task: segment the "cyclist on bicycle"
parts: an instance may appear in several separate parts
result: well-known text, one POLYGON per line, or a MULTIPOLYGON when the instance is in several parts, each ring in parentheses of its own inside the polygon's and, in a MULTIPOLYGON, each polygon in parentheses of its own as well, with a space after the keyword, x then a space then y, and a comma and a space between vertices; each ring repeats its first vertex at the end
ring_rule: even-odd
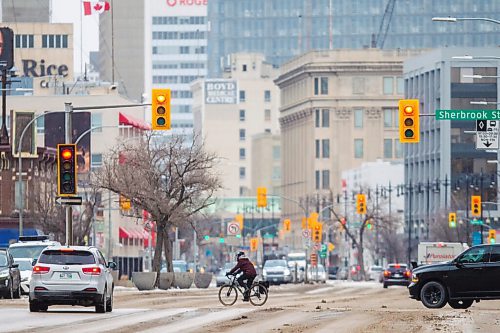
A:
POLYGON ((241 272, 243 273, 237 280, 240 286, 245 287, 244 297, 243 301, 249 301, 249 295, 251 288, 253 282, 257 274, 253 264, 250 261, 245 255, 245 252, 239 251, 236 256, 237 262, 236 266, 226 275, 235 275, 241 272), (247 281, 245 285, 244 283, 245 279, 247 281))

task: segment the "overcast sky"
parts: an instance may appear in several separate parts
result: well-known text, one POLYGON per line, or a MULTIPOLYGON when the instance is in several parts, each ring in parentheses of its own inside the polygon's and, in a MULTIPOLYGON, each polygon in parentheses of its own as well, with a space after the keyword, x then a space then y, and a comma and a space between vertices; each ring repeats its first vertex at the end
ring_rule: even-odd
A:
MULTIPOLYGON (((73 23, 74 33, 74 68, 75 74, 80 74, 83 68, 81 59, 83 58, 83 63, 89 63, 89 51, 98 51, 99 47, 98 34, 98 30, 99 14, 95 14, 82 17, 83 13, 83 1, 79 0, 52 0, 52 23, 73 23), (83 26, 83 32, 81 36, 80 32, 83 26)), ((100 15, 109 15, 109 12, 105 12, 100 15)))

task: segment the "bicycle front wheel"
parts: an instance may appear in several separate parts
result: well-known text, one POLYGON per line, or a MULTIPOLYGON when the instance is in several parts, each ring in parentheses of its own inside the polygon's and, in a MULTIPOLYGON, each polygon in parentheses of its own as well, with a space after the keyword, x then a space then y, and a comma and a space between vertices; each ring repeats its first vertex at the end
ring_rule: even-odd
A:
POLYGON ((265 304, 268 298, 268 292, 267 288, 261 285, 257 284, 252 286, 252 288, 250 292, 250 296, 249 300, 252 305, 257 306, 261 306, 265 304))
POLYGON ((219 301, 225 306, 229 306, 233 305, 236 301, 237 299, 238 293, 236 288, 230 285, 223 285, 219 290, 219 301))

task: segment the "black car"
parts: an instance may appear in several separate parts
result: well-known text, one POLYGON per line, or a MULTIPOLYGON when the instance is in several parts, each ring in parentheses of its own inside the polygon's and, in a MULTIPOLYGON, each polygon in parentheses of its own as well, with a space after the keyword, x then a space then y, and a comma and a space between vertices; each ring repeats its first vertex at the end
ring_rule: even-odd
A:
POLYGON ((383 271, 383 288, 387 288, 392 285, 396 285, 409 286, 411 279, 411 272, 408 268, 406 264, 401 264, 396 263, 392 264, 389 264, 387 268, 383 271))
POLYGON ((474 301, 489 299, 500 299, 500 284, 498 283, 500 274, 500 244, 495 245, 480 245, 472 247, 462 253, 451 261, 442 263, 418 267, 413 270, 412 278, 412 282, 409 287, 410 297, 420 301, 428 308, 441 308, 448 303, 452 308, 459 309, 464 309, 470 307, 474 301))
POLYGON ((0 250, 0 294, 7 298, 20 298, 21 292, 21 280, 20 271, 18 267, 19 265, 15 263, 12 257, 7 250, 0 250))

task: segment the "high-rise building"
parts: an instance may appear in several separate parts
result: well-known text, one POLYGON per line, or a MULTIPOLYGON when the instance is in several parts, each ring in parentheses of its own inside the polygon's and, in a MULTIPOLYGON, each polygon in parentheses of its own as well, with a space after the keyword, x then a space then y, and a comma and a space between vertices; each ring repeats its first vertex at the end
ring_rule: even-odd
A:
POLYGON ((218 77, 225 55, 237 52, 258 52, 264 54, 271 64, 278 65, 303 52, 314 49, 361 48, 381 45, 382 39, 384 49, 426 48, 454 46, 495 46, 500 44, 500 36, 496 27, 490 23, 477 21, 459 22, 454 24, 430 21, 433 16, 486 17, 498 18, 500 14, 500 2, 496 0, 442 0, 438 1, 426 0, 401 1, 397 0, 284 0, 277 1, 261 0, 244 1, 224 0, 210 0, 208 4, 208 15, 210 24, 209 45, 209 77, 218 77))
POLYGON ((185 134, 189 136, 193 130, 191 82, 206 75, 207 17, 207 1, 169 1, 161 0, 145 1, 121 0, 114 2, 111 10, 113 15, 101 15, 100 28, 101 76, 103 80, 116 82, 123 93, 129 97, 138 101, 149 100, 151 87, 171 89, 172 103, 171 133, 185 134))
POLYGON ((11 22, 42 23, 50 23, 51 4, 51 0, 25 0, 21 1, 5 0, 1 0, 1 22, 11 22))

